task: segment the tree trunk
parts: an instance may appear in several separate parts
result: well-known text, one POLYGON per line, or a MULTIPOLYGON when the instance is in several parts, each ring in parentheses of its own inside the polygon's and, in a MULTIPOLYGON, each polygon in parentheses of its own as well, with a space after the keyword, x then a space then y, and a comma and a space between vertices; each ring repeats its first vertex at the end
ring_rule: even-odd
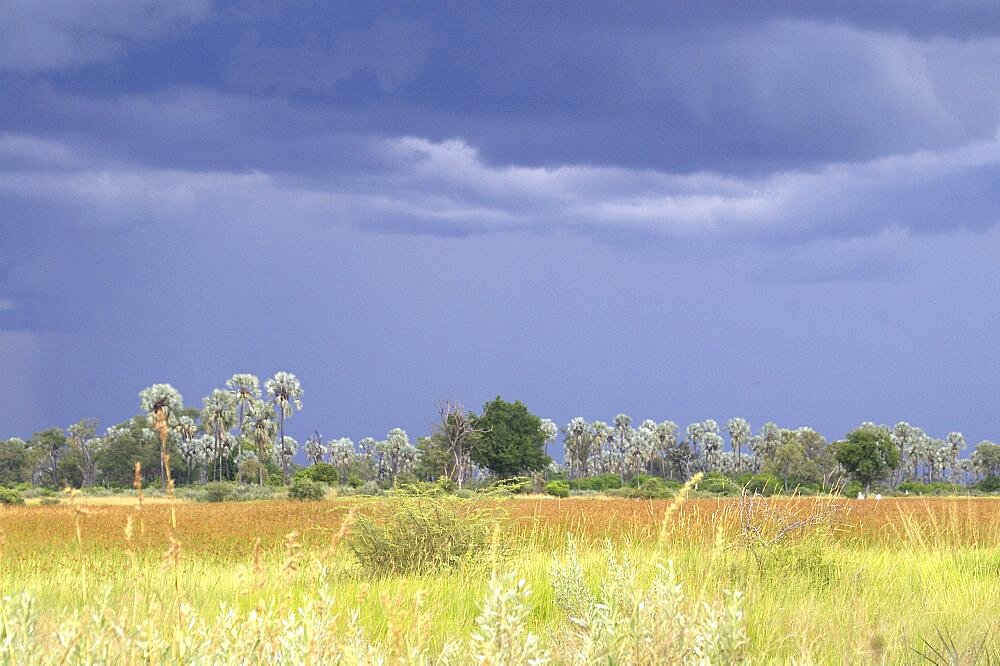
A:
POLYGON ((288 468, 288 463, 283 449, 284 445, 284 415, 282 409, 279 421, 280 428, 278 452, 281 457, 282 468, 284 481, 287 485, 289 479, 288 468))

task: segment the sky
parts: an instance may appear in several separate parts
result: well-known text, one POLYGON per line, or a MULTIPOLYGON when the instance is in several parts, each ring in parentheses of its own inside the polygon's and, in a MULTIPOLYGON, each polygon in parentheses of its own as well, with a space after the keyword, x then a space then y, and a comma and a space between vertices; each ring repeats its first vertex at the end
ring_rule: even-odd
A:
POLYGON ((1000 11, 993 2, 542 3, 216 2, 209 0, 13 0, 0 6, 0 439, 93 417, 108 426, 138 413, 138 391, 168 381, 194 406, 236 372, 294 372, 302 381, 304 409, 286 423, 289 434, 380 438, 397 425, 415 437, 429 433, 442 398, 477 408, 498 394, 562 425, 574 416, 611 421, 616 413, 680 423, 743 416, 753 424, 809 425, 834 440, 865 420, 891 424, 904 419, 938 437, 960 429, 969 441, 998 440, 1000 297, 1000 11))

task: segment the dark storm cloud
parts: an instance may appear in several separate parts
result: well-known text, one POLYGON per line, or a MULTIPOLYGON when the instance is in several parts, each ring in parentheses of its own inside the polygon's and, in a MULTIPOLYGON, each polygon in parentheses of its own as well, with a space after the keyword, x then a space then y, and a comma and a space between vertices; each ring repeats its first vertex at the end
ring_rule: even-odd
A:
POLYGON ((843 429, 857 420, 905 418, 945 431, 964 418, 986 434, 986 406, 997 385, 980 360, 1000 333, 995 278, 1000 170, 1000 15, 986 3, 484 3, 89 3, 37 2, 0 7, 0 374, 25 390, 0 399, 0 437, 96 414, 108 419, 131 416, 138 388, 155 381, 175 381, 192 402, 236 371, 299 370, 313 415, 292 428, 330 427, 358 437, 402 424, 424 432, 436 398, 458 397, 473 405, 502 391, 561 421, 577 414, 607 418, 619 408, 682 421, 728 412, 843 429), (942 402, 935 388, 966 380, 942 402), (770 383, 751 393, 745 386, 763 375, 770 383), (85 390, 99 378, 108 394, 85 390))

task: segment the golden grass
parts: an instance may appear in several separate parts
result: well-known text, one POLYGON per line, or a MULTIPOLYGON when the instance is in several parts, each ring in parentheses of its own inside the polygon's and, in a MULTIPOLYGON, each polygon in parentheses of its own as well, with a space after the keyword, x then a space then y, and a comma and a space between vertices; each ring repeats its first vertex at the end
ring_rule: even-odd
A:
MULTIPOLYGON (((690 499, 676 507, 666 500, 531 497, 481 501, 499 502, 508 518, 498 532, 510 547, 500 567, 520 572, 536 590, 532 626, 547 640, 556 640, 568 619, 554 604, 547 571, 572 532, 589 572, 598 571, 607 544, 643 563, 670 557, 682 582, 700 599, 718 599, 727 588, 744 591, 752 657, 758 661, 809 660, 820 663, 904 663, 917 658, 914 649, 946 630, 959 646, 972 646, 999 627, 993 619, 1000 587, 1000 502, 990 498, 892 498, 861 501, 836 498, 772 498, 758 500, 747 519, 747 506, 734 499, 690 499), (805 520, 822 513, 822 520, 805 520)), ((139 592, 168 610, 179 595, 203 613, 212 614, 223 600, 245 609, 283 599, 291 604, 308 597, 319 575, 332 582, 339 598, 359 608, 359 622, 377 640, 427 621, 434 645, 472 628, 489 571, 476 566, 425 576, 363 577, 342 546, 344 520, 353 506, 374 500, 341 498, 318 502, 271 501, 207 504, 145 500, 139 512, 133 498, 95 498, 115 502, 74 501, 70 504, 0 508, 0 596, 28 590, 40 600, 44 627, 102 597, 117 607, 139 592)))

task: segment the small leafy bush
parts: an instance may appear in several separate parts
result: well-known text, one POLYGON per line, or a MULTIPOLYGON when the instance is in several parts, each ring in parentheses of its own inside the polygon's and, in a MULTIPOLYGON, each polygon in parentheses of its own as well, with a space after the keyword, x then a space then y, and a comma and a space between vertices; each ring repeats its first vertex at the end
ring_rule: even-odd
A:
POLYGON ((844 496, 849 497, 856 497, 863 489, 862 484, 857 481, 851 481, 845 484, 841 492, 844 496))
POLYGON ((297 474, 302 474, 312 481, 323 483, 334 488, 339 482, 339 476, 336 467, 328 463, 322 462, 318 462, 297 474))
POLYGON ((601 475, 590 477, 586 477, 570 481, 569 485, 572 490, 595 491, 602 492, 610 489, 621 488, 622 484, 621 478, 616 474, 606 473, 601 475))
POLYGON ((222 502, 231 499, 236 488, 235 484, 224 482, 210 482, 203 488, 202 501, 213 502, 222 502))
POLYGON ((353 473, 348 476, 347 485, 352 488, 357 489, 361 488, 365 482, 359 475, 353 473))
POLYGON ((39 500, 39 505, 57 505, 61 503, 60 499, 56 497, 44 497, 39 500))
POLYGON ((735 482, 723 474, 718 472, 712 472, 705 475, 696 487, 699 492, 716 494, 721 495, 736 495, 742 493, 742 488, 735 482))
POLYGON ((21 493, 22 496, 26 498, 49 497, 53 497, 57 496, 57 492, 50 488, 37 486, 28 486, 27 489, 22 489, 23 484, 19 484, 16 490, 21 493))
POLYGON ((435 483, 440 490, 446 493, 455 493, 458 489, 458 484, 448 476, 441 476, 435 483))
POLYGON ((363 570, 370 575, 380 577, 401 574, 420 574, 447 570, 486 555, 491 536, 500 518, 499 508, 476 500, 462 500, 452 495, 395 496, 381 502, 372 504, 367 511, 356 517, 345 542, 363 570))
POLYGON ((994 476, 988 476, 979 483, 978 486, 979 490, 983 492, 994 493, 1000 492, 1000 477, 994 476))
POLYGON ((780 493, 783 488, 783 484, 781 480, 770 474, 760 473, 758 474, 745 474, 741 475, 737 478, 736 482, 741 488, 745 488, 747 493, 765 496, 769 496, 780 493))
POLYGON ((316 501, 324 499, 328 488, 326 484, 315 481, 305 478, 299 477, 294 480, 288 490, 288 495, 289 499, 316 501))
POLYGON ((513 477, 506 479, 498 479, 480 490, 481 493, 488 494, 497 494, 501 495, 514 494, 525 492, 531 487, 532 483, 531 479, 527 477, 513 477))
POLYGON ((562 498, 569 496, 569 486, 567 482, 563 480, 552 480, 545 487, 545 492, 550 495, 562 498))
POLYGON ((24 497, 22 496, 20 492, 12 488, 0 487, 0 504, 5 504, 12 505, 25 503, 24 497))
POLYGON ((566 655, 568 663, 602 664, 746 663, 749 644, 742 597, 739 593, 727 593, 715 604, 689 604, 682 586, 676 579, 672 563, 658 564, 651 582, 644 583, 637 567, 609 546, 606 553, 604 570, 599 573, 602 584, 596 594, 586 582, 584 567, 571 538, 565 556, 556 560, 550 571, 555 605, 571 618, 576 641, 569 641, 573 653, 566 655))

